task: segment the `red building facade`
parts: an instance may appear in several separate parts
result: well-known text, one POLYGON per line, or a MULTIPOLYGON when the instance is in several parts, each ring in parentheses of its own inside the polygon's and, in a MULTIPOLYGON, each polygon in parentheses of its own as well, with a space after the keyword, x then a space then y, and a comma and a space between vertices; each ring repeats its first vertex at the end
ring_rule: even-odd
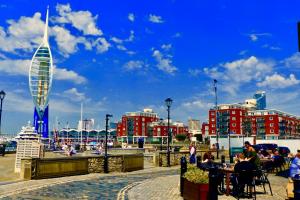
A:
POLYGON ((133 143, 137 142, 138 138, 144 137, 142 138, 146 139, 149 135, 148 136, 149 130, 149 125, 153 122, 159 121, 158 120, 158 115, 155 113, 150 109, 144 109, 144 111, 140 112, 129 112, 122 116, 122 121, 118 122, 117 129, 117 135, 118 139, 122 140, 122 142, 133 143))
POLYGON ((256 136, 263 139, 292 138, 300 138, 300 118, 287 113, 272 109, 266 110, 258 110, 252 109, 246 106, 238 104, 226 104, 218 106, 217 112, 218 116, 216 118, 216 110, 211 109, 209 112, 209 135, 215 136, 217 132, 217 123, 219 135, 227 135, 229 131, 233 135, 256 136))
POLYGON ((238 104, 226 104, 218 106, 217 113, 216 114, 216 110, 209 110, 209 135, 216 135, 217 131, 217 126, 218 124, 218 129, 219 135, 227 135, 229 131, 232 134, 241 135, 243 131, 242 122, 243 124, 243 119, 247 111, 244 107, 238 104))
MULTIPOLYGON (((120 142, 133 143, 137 143, 139 138, 144 138, 145 142, 157 141, 161 141, 163 138, 167 138, 167 121, 159 121, 159 116, 150 109, 144 109, 144 112, 129 112, 122 116, 121 122, 118 122, 117 129, 117 137, 120 142)), ((170 126, 170 130, 172 134, 172 139, 178 134, 188 134, 188 127, 182 123, 176 122, 172 123, 171 121, 170 126)))

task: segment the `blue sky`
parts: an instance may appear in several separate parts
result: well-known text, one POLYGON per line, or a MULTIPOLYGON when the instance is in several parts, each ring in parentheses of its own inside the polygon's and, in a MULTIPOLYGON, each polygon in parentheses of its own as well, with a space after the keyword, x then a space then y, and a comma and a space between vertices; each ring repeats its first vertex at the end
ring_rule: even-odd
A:
POLYGON ((49 36, 55 67, 54 79, 50 97, 50 128, 52 128, 56 117, 62 126, 68 122, 73 128, 80 117, 80 102, 84 104, 84 118, 95 118, 97 124, 102 128, 106 112, 114 115, 113 121, 119 120, 122 114, 128 111, 137 111, 147 107, 153 108, 162 117, 166 117, 166 110, 164 106, 164 98, 171 97, 174 101, 171 114, 174 120, 186 122, 189 117, 206 121, 208 110, 214 102, 212 80, 216 78, 219 83, 219 103, 241 102, 246 98, 251 98, 256 90, 266 90, 268 107, 300 115, 299 106, 299 82, 300 56, 297 52, 297 22, 300 18, 299 8, 300 2, 296 1, 254 1, 181 1, 177 0, 155 1, 84 1, 44 1, 36 3, 12 0, 0 2, 0 88, 7 92, 3 107, 3 132, 16 133, 28 120, 32 121, 33 105, 28 86, 28 77, 29 61, 42 39, 47 4, 50 8, 49 36))

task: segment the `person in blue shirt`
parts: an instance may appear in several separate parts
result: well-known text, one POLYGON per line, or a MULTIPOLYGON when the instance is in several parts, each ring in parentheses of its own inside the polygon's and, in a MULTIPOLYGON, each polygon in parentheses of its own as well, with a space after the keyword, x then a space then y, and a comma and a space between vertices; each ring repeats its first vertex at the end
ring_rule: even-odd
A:
POLYGON ((290 177, 293 178, 299 178, 300 176, 300 153, 297 153, 295 157, 290 166, 290 177))

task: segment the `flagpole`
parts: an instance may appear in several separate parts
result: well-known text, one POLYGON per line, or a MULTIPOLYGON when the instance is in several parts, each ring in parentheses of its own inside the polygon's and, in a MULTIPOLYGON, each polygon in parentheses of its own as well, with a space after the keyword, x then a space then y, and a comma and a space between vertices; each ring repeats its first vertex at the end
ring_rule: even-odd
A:
POLYGON ((83 113, 83 103, 81 103, 81 123, 80 121, 81 125, 80 123, 81 133, 81 140, 80 144, 81 148, 83 144, 82 141, 82 132, 83 120, 82 122, 83 118, 82 120, 83 115, 82 117, 83 113))

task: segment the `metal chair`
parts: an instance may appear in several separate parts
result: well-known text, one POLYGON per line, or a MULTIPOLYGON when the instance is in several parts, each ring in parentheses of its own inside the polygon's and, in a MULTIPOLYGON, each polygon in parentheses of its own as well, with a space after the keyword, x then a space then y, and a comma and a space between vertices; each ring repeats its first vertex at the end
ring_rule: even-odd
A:
POLYGON ((255 180, 255 185, 258 186, 263 186, 264 192, 266 195, 267 191, 266 193, 265 185, 268 184, 269 186, 270 192, 272 196, 273 196, 273 195, 270 182, 268 179, 268 174, 265 170, 259 169, 261 170, 257 170, 256 176, 254 182, 255 180))
MULTIPOLYGON (((253 196, 254 200, 256 200, 256 195, 255 180, 255 176, 257 172, 256 170, 242 170, 237 173, 237 179, 238 187, 239 191, 242 191, 243 188, 241 188, 246 186, 246 197, 248 198, 253 196), (252 192, 251 188, 253 188, 254 192, 252 192)), ((237 198, 238 200, 242 197, 244 197, 245 196, 240 196, 244 194, 239 192, 237 196, 237 198)))

